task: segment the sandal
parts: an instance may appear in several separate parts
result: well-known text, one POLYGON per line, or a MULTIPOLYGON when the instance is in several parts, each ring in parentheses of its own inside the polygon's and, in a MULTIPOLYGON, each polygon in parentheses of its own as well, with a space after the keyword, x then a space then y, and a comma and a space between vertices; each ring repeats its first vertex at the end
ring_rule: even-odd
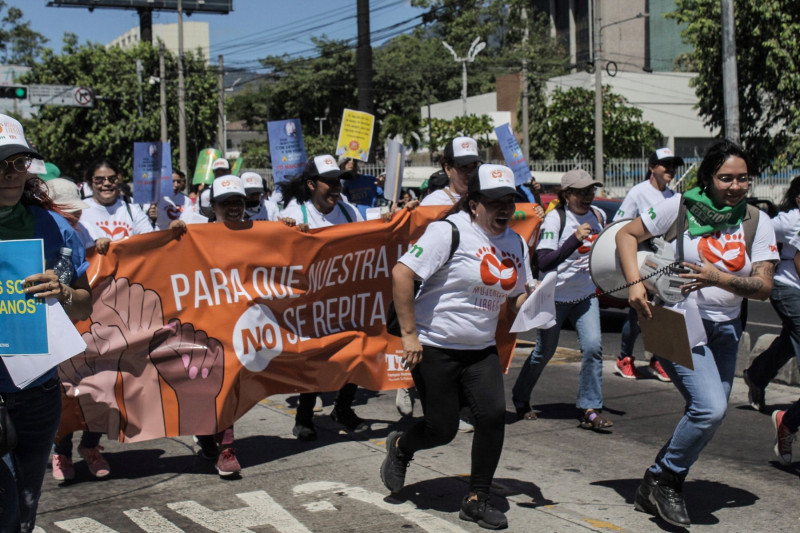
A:
POLYGON ((517 420, 537 420, 537 416, 530 405, 528 403, 522 407, 516 407, 515 405, 517 420))
POLYGON ((580 427, 586 429, 591 429, 597 431, 601 431, 613 426, 613 422, 605 418, 597 411, 593 409, 586 409, 583 414, 582 418, 580 422, 580 427))

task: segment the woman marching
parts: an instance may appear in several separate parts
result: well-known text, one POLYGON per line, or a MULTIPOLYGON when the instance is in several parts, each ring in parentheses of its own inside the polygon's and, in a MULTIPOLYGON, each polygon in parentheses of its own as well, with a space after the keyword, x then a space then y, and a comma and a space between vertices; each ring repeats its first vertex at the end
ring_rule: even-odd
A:
POLYGON ((507 166, 481 165, 469 174, 468 191, 444 221, 432 223, 410 251, 401 257, 393 270, 393 296, 400 328, 405 366, 410 369, 423 406, 424 418, 405 432, 393 431, 386 440, 387 454, 381 468, 381 477, 385 486, 394 494, 403 488, 408 465, 416 452, 449 443, 457 433, 461 400, 466 400, 474 419, 470 488, 461 505, 460 518, 490 529, 507 528, 506 516, 489 503, 490 487, 503 447, 505 407, 502 371, 494 339, 500 308, 507 301, 516 312, 526 299, 526 283, 531 279, 526 243, 507 226, 515 210, 513 173, 507 166), (421 288, 415 299, 414 280, 422 280, 421 288))
MULTIPOLYGON (((725 139, 710 147, 698 169, 698 187, 664 201, 623 227, 617 234, 616 241, 623 273, 630 284, 641 278, 637 262, 637 244, 653 237, 667 234, 675 223, 682 230, 672 244, 679 251, 683 249, 684 266, 689 272, 679 275, 687 281, 682 287, 688 294, 687 299, 677 306, 689 310, 698 309, 707 341, 694 346, 692 353, 693 370, 661 358, 661 364, 686 401, 685 411, 673 433, 657 455, 654 464, 647 470, 635 496, 635 509, 656 515, 675 526, 689 526, 690 522, 682 490, 687 473, 724 419, 734 376, 738 348, 742 327, 739 315, 743 297, 763 300, 770 295, 773 283, 774 263, 778 258, 774 232, 768 216, 755 209, 748 209, 746 198, 751 179, 751 168, 747 155, 741 147, 725 139)), ((629 288, 629 301, 643 321, 653 318, 643 283, 636 283, 629 288)))

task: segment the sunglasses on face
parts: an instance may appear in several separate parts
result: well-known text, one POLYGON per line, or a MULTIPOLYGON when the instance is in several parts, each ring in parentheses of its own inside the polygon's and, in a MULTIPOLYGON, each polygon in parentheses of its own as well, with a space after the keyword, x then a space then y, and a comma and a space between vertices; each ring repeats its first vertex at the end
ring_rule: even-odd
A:
POLYGON ((13 173, 24 173, 29 169, 32 159, 26 156, 18 157, 14 159, 7 159, 0 162, 0 171, 8 174, 13 173))
POLYGON ((115 185, 118 180, 118 175, 114 175, 110 176, 92 176, 92 183, 95 185, 102 185, 106 180, 111 185, 115 185))
POLYGON ((589 186, 581 189, 568 189, 571 193, 582 196, 595 196, 597 187, 593 186, 589 186))

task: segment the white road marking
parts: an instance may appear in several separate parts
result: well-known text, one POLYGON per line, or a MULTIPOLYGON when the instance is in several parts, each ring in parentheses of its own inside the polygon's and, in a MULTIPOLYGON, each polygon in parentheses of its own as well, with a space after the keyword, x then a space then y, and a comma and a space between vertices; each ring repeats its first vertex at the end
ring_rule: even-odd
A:
POLYGON ((90 518, 84 517, 57 522, 53 523, 60 528, 71 533, 118 533, 118 532, 90 518))
POLYGON ((140 509, 133 509, 124 511, 124 514, 130 518, 135 524, 148 533, 183 533, 183 530, 173 524, 153 509, 149 507, 145 507, 140 509))

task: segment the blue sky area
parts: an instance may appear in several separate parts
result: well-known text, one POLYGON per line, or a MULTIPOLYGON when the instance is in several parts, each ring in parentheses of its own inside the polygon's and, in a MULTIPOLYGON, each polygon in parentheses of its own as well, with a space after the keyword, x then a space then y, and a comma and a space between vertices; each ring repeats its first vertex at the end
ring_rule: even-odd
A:
MULTIPOLYGON (((314 48, 311 38, 324 36, 337 39, 350 39, 355 43, 357 33, 356 16, 356 0, 233 0, 233 11, 227 15, 195 13, 184 21, 208 21, 210 36, 210 57, 215 62, 218 55, 223 54, 226 67, 258 69, 258 58, 286 53, 296 57, 314 55, 314 48)), ((23 11, 25 20, 30 21, 32 29, 44 35, 50 42, 46 45, 59 51, 64 33, 68 31, 78 35, 80 43, 93 42, 105 44, 139 24, 138 14, 134 10, 96 9, 91 13, 85 8, 47 7, 47 0, 6 0, 7 5, 18 7, 23 11)), ((420 22, 422 10, 411 7, 408 0, 371 0, 371 30, 374 46, 400 33, 406 33, 420 22)), ((156 11, 153 15, 153 24, 177 23, 177 14, 156 11)))

